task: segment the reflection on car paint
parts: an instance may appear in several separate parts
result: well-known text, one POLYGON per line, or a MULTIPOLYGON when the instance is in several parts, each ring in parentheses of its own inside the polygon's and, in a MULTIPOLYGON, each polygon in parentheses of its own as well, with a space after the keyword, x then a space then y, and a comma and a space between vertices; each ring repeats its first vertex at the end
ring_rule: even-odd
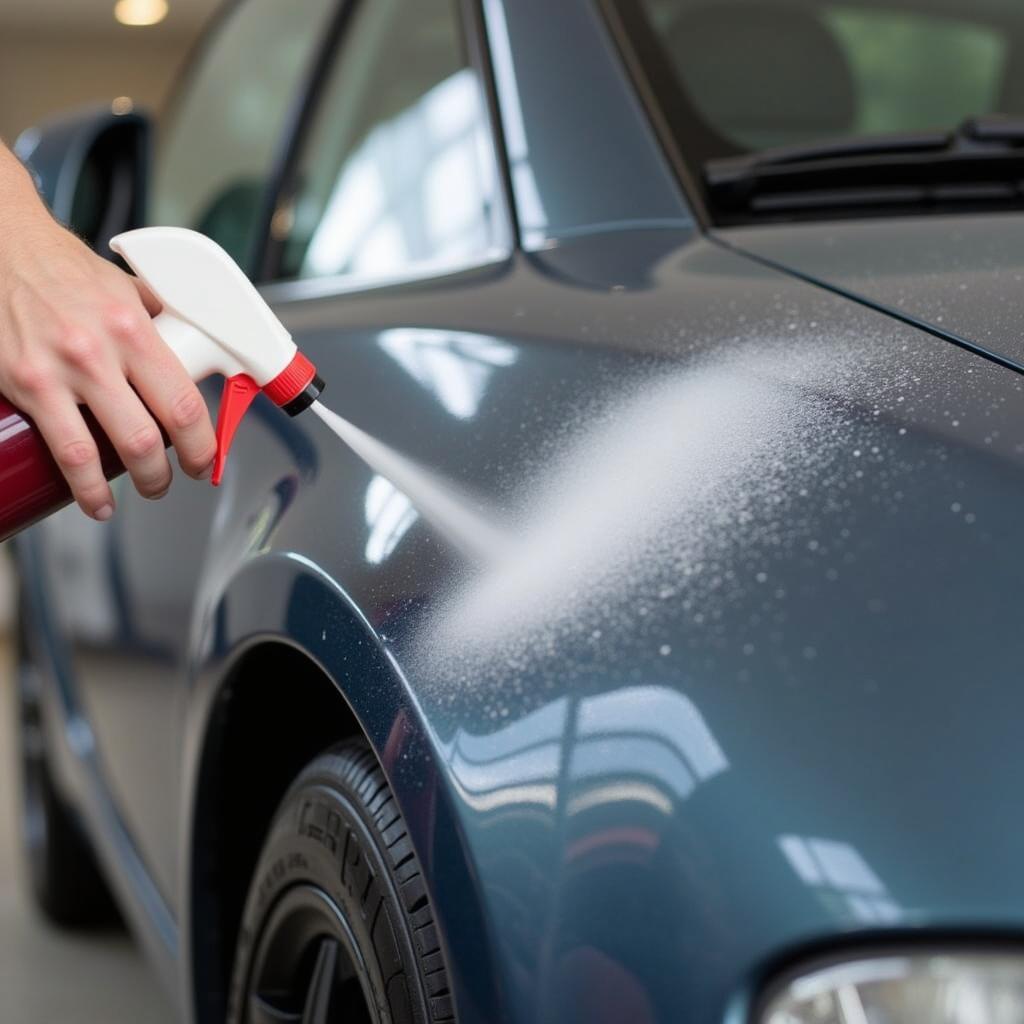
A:
POLYGON ((636 780, 661 794, 660 808, 671 810, 676 802, 687 799, 699 785, 710 781, 728 769, 729 763, 696 706, 688 697, 671 688, 653 685, 623 687, 619 690, 582 698, 578 705, 574 744, 568 770, 572 783, 588 782, 583 794, 575 796, 569 805, 569 813, 582 811, 600 802, 599 794, 622 795, 621 783, 636 780))
POLYGON ((553 812, 561 799, 569 816, 578 815, 611 802, 642 803, 667 816, 700 785, 728 770, 728 762, 693 702, 670 687, 629 686, 589 697, 559 698, 494 731, 477 735, 461 728, 442 748, 463 799, 477 812, 486 813, 507 806, 538 804, 553 812))
POLYGON ((504 537, 485 515, 480 514, 477 502, 455 485, 432 470, 418 464, 327 408, 319 401, 311 405, 311 411, 346 445, 371 467, 405 493, 413 502, 419 511, 453 545, 472 561, 485 561, 504 546, 504 537))
POLYGON ((828 839, 785 835, 778 838, 779 847, 798 876, 830 911, 843 913, 844 909, 855 922, 866 924, 894 924, 903 918, 903 910, 889 895, 885 886, 858 851, 850 844, 828 839))
POLYGON ((419 518, 409 498, 383 476, 375 475, 369 483, 366 494, 366 520, 370 530, 365 549, 366 560, 372 564, 378 564, 389 556, 406 532, 419 518))
POLYGON ((495 368, 513 365, 518 357, 518 350, 507 342, 494 337, 464 332, 449 332, 414 329, 393 329, 380 333, 380 346, 408 371, 425 389, 433 393, 447 412, 460 419, 470 419, 475 416, 495 368))
POLYGON ((502 100, 506 153, 517 209, 520 230, 527 245, 542 242, 546 235, 548 219, 531 164, 524 117, 520 101, 513 54, 503 2, 499 0, 484 0, 491 46, 491 55, 493 71, 502 100))

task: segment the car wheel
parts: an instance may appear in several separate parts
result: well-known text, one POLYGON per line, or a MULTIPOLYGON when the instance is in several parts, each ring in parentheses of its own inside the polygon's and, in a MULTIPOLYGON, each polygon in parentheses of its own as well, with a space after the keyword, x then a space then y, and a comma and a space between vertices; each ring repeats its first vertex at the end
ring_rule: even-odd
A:
POLYGON ((21 778, 21 833, 31 890, 37 905, 52 922, 61 926, 78 928, 110 925, 119 921, 119 914, 109 889, 97 866, 93 852, 72 809, 68 807, 56 789, 48 762, 44 738, 38 673, 27 657, 23 623, 19 621, 16 656, 17 701, 21 778))
POLYGON ((435 1024, 455 1020, 446 970, 420 866, 388 783, 372 751, 364 742, 348 742, 316 758, 302 771, 283 800, 272 823, 251 883, 238 939, 228 1019, 235 1024, 264 1024, 281 1021, 358 1024, 435 1024))

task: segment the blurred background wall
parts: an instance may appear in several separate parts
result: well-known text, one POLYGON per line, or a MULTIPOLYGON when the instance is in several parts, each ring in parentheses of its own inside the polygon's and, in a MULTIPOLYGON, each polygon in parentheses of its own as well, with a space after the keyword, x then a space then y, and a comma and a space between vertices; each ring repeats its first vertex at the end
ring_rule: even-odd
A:
MULTIPOLYGON (((11 144, 23 129, 59 112, 128 95, 139 106, 158 112, 168 93, 175 74, 219 0, 121 0, 121 15, 149 20, 163 12, 158 21, 146 26, 125 26, 114 17, 115 0, 0 0, 0 138, 11 144)), ((0 556, 0 989, 5 1003, 2 1018, 38 1024, 60 1021, 148 1024, 171 1024, 174 1014, 136 948, 125 934, 116 930, 82 937, 53 930, 35 913, 26 897, 16 821, 15 731, 9 716, 15 705, 11 695, 10 646, 5 635, 12 621, 14 582, 8 560, 0 556)))
MULTIPOLYGON (((220 0, 0 0, 0 137, 9 144, 26 128, 60 112, 126 95, 137 105, 158 113, 173 86, 175 76, 220 0), (127 20, 152 21, 144 25, 125 25, 117 15, 127 20)), ((0 632, 10 623, 12 587, 7 559, 0 557, 0 632)))
POLYGON ((139 105, 157 111, 165 100, 175 74, 218 0, 123 0, 116 5, 119 15, 129 20, 149 20, 165 12, 155 24, 126 26, 115 18, 115 0, 0 0, 0 136, 10 144, 24 128, 59 111, 129 95, 139 105))

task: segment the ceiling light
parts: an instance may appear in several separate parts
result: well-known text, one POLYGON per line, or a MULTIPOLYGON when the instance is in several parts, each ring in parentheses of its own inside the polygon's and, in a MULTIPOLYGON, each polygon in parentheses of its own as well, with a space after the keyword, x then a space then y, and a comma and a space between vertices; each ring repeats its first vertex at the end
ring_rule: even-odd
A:
POLYGON ((157 24, 164 19, 168 11, 168 5, 166 0, 117 0, 114 9, 114 15, 117 21, 124 25, 135 26, 145 26, 157 24))

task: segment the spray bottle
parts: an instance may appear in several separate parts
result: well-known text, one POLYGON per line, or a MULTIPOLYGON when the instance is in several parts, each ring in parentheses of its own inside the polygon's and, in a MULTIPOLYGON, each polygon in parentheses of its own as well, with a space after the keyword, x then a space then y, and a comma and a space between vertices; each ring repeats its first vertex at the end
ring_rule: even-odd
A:
MULTIPOLYGON (((217 447, 211 482, 219 485, 233 437, 251 402, 261 391, 292 417, 310 406, 325 387, 311 362, 299 352, 289 334, 230 256, 215 242, 196 232, 180 228, 158 227, 135 230, 115 237, 110 244, 161 301, 163 309, 152 323, 195 382, 218 372, 225 377, 216 427, 217 447)), ((0 395, 0 541, 69 503, 72 494, 34 423, 0 395)), ((86 410, 86 418, 98 446, 104 471, 109 480, 125 472, 112 445, 86 410)))

